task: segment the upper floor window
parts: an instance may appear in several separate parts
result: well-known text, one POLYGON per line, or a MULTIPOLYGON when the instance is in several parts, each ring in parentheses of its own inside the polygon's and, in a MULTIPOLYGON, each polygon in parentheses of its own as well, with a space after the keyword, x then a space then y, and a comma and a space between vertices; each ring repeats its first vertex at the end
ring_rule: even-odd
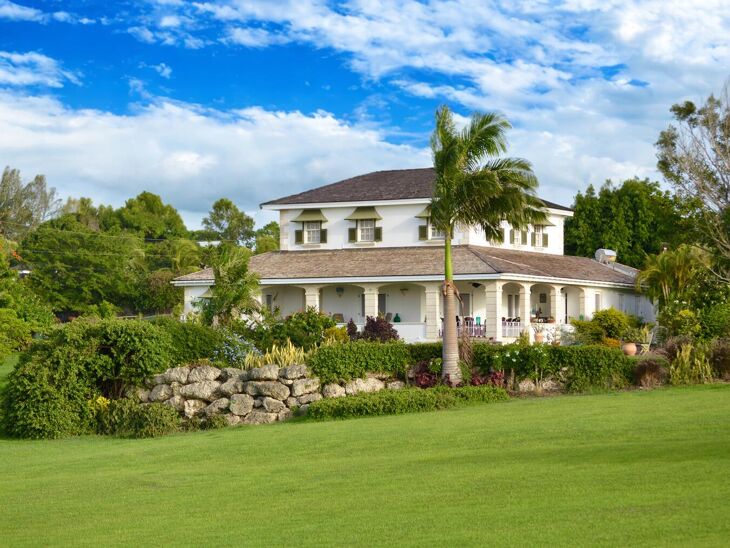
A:
POLYGON ((363 242, 371 242, 375 241, 375 219, 365 219, 363 220, 357 220, 358 241, 363 242))
POLYGON ((441 240, 445 239, 445 232, 437 228, 433 225, 429 219, 428 225, 430 234, 430 239, 435 240, 441 240))
POLYGON ((510 229, 510 244, 517 245, 528 245, 528 230, 520 230, 510 229))
POLYGON ((295 244, 318 244, 327 242, 327 230, 321 227, 327 220, 318 208, 313 210, 304 210, 296 217, 291 221, 297 223, 301 223, 301 230, 295 230, 295 244))
POLYGON ((348 242, 353 243, 363 242, 365 243, 382 241, 382 227, 377 227, 377 221, 383 219, 374 207, 359 207, 344 219, 356 222, 354 227, 348 229, 348 242))
POLYGON ((544 248, 548 247, 548 235, 543 225, 536 225, 533 227, 532 242, 532 246, 535 247, 544 248))
POLYGON ((303 222, 304 238, 304 243, 311 244, 319 244, 321 241, 321 222, 316 221, 303 222))

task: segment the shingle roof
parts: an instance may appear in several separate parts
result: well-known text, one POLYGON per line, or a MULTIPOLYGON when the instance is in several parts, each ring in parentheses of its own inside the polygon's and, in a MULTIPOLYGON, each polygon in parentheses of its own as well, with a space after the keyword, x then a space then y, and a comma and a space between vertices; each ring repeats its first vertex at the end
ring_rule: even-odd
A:
POLYGON ((172 280, 176 282, 203 281, 210 281, 214 280, 213 268, 207 268, 202 270, 178 277, 172 280))
MULTIPOLYGON (((431 198, 435 179, 435 173, 433 168, 421 168, 372 172, 267 202, 260 205, 289 205, 340 202, 363 202, 385 200, 418 199, 431 198)), ((572 211, 570 208, 544 200, 546 207, 566 211, 572 211)))
MULTIPOLYGON (((420 246, 416 247, 295 251, 276 251, 254 256, 250 260, 250 268, 264 279, 371 277, 400 276, 439 276, 443 274, 443 247, 420 246)), ((635 271, 626 267, 617 268, 602 264, 590 258, 547 254, 477 246, 453 246, 454 274, 461 275, 511 274, 616 283, 634 285, 635 271)))

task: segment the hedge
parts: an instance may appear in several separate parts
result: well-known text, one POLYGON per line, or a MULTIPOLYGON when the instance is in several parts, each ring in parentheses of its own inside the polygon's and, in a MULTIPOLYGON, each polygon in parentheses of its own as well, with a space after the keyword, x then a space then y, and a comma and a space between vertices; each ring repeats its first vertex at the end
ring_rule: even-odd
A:
POLYGON ((319 378, 322 383, 344 382, 357 378, 364 378, 367 373, 384 373, 397 377, 403 378, 411 361, 409 346, 401 342, 383 343, 376 343, 364 341, 356 341, 351 343, 329 345, 320 347, 309 356, 307 363, 314 375, 319 378))
POLYGON ((340 419, 356 417, 412 413, 439 410, 476 403, 489 403, 509 400, 509 396, 504 389, 484 385, 453 388, 443 386, 429 389, 407 388, 399 390, 385 390, 373 393, 364 393, 343 398, 332 398, 320 400, 310 404, 306 415, 315 420, 319 420, 336 418, 340 419))
POLYGON ((167 332, 171 340, 170 359, 171 365, 177 365, 194 362, 203 359, 211 359, 215 351, 224 345, 225 331, 193 322, 182 322, 172 318, 163 318, 152 319, 152 323, 167 332))
POLYGON ((149 322, 134 320, 84 320, 80 319, 52 330, 47 339, 35 342, 10 374, 3 398, 5 430, 11 435, 30 438, 55 438, 94 432, 94 414, 87 403, 101 395, 111 398, 119 398, 128 386, 140 385, 143 380, 170 367, 171 346, 169 335, 161 328, 149 322))

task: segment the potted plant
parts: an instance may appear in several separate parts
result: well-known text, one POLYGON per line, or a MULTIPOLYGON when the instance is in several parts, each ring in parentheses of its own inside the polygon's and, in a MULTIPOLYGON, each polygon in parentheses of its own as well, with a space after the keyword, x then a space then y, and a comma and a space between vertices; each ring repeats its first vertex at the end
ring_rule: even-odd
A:
POLYGON ((642 333, 640 329, 634 328, 627 328, 622 337, 622 349, 625 355, 630 356, 636 355, 637 351, 637 343, 640 343, 642 340, 642 333))
POLYGON ((544 327, 541 325, 535 325, 533 326, 534 332, 534 341, 536 344, 540 344, 544 342, 544 327))

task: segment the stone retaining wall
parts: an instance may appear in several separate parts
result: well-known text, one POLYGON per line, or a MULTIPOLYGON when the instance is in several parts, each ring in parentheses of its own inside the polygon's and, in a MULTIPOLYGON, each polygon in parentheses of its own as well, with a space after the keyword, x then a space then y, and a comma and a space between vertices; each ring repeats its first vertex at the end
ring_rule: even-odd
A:
POLYGON ((174 407, 186 418, 223 415, 230 425, 243 424, 262 424, 285 420, 291 416, 293 407, 305 412, 309 404, 325 397, 341 397, 364 392, 376 392, 383 389, 398 389, 406 386, 403 382, 376 378, 356 379, 345 384, 329 384, 321 387, 319 379, 310 377, 307 367, 303 365, 284 367, 273 365, 247 370, 232 368, 219 369, 206 364, 172 368, 149 380, 146 388, 139 388, 134 395, 141 403, 160 403, 174 407))

